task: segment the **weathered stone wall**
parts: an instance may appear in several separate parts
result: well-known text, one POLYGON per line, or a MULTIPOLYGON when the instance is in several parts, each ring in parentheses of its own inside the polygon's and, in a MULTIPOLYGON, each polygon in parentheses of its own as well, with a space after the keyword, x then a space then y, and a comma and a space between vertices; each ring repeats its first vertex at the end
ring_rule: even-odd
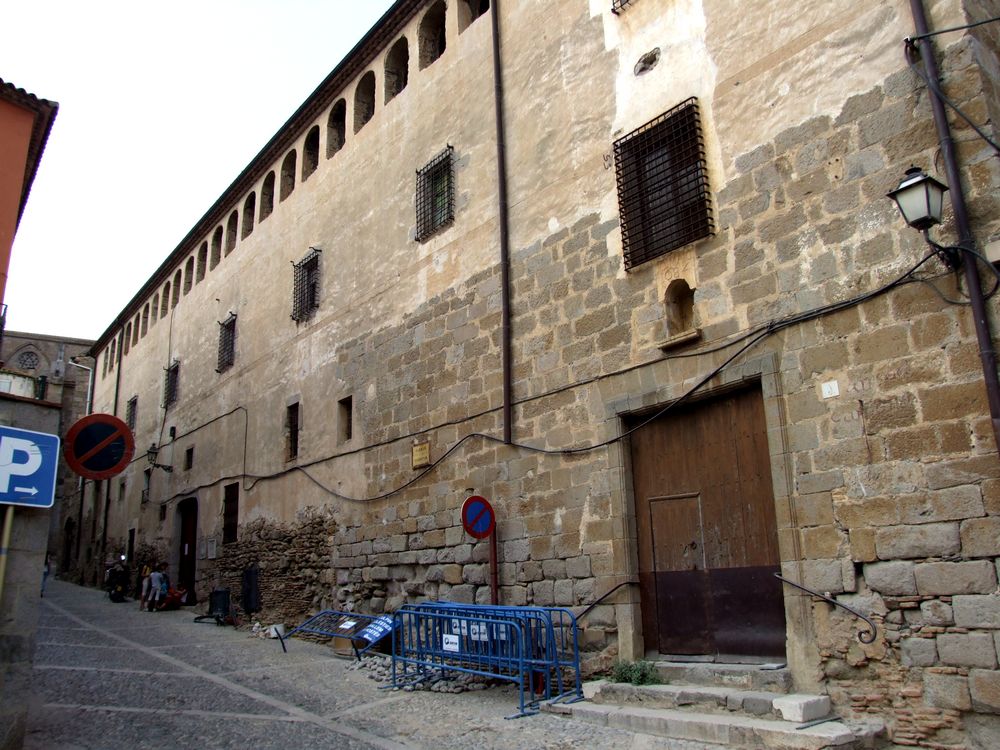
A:
POLYGON ((260 519, 242 526, 238 541, 220 546, 221 552, 217 560, 204 562, 201 566, 203 583, 213 582, 211 586, 203 586, 202 598, 207 599, 207 592, 216 587, 229 588, 233 601, 243 606, 242 583, 244 571, 256 564, 259 569, 259 588, 261 611, 252 617, 265 624, 278 623, 299 624, 305 615, 328 607, 332 600, 333 573, 329 566, 332 550, 332 541, 339 525, 329 510, 304 509, 294 523, 282 524, 260 519))

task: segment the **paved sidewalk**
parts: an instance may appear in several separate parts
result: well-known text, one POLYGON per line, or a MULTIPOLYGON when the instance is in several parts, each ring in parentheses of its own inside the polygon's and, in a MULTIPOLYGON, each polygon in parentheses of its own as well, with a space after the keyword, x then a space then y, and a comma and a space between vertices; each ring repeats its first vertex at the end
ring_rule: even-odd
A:
POLYGON ((336 657, 330 648, 293 639, 285 655, 277 641, 261 639, 233 628, 193 622, 192 611, 143 613, 134 602, 113 604, 102 592, 52 580, 42 602, 35 665, 36 703, 29 716, 26 750, 130 750, 134 748, 252 748, 256 750, 303 748, 335 748, 342 750, 425 748, 436 750, 506 748, 565 750, 575 748, 629 750, 692 750, 699 746, 574 721, 547 714, 504 720, 517 709, 517 693, 510 687, 495 687, 484 691, 453 694, 383 690, 361 670, 349 670, 350 660, 336 657))

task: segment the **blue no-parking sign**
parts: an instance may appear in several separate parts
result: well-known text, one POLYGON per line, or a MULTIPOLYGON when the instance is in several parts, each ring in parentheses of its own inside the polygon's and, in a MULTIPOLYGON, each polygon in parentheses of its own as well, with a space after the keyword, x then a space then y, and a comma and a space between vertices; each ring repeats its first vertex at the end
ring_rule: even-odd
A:
POLYGON ((4 426, 0 426, 0 503, 45 508, 53 507, 60 445, 59 436, 4 426))

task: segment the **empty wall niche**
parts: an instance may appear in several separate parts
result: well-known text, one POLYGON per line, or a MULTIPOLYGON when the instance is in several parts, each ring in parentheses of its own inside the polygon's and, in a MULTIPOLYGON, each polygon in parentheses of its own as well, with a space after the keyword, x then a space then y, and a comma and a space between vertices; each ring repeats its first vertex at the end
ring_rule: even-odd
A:
POLYGON ((339 99, 332 108, 328 119, 327 130, 327 158, 332 157, 336 153, 344 146, 346 139, 346 103, 344 99, 339 99))
POLYGON ((304 183, 308 178, 317 168, 319 159, 320 129, 317 124, 309 130, 304 143, 303 151, 302 174, 301 178, 304 183))
POLYGON ((363 126, 373 118, 375 106, 375 75, 373 71, 368 71, 360 80, 355 91, 354 110, 354 133, 359 132, 363 126))
POLYGON ((445 2, 438 0, 428 10, 421 21, 418 34, 419 52, 419 68, 424 69, 435 61, 444 53, 446 46, 445 2))
POLYGON ((700 329, 695 327, 694 292, 685 279, 674 279, 669 284, 664 295, 664 321, 666 338, 658 345, 662 350, 667 351, 699 339, 701 334, 700 329))
POLYGON ((388 102, 396 96, 406 87, 408 80, 408 72, 409 58, 408 43, 406 37, 401 37, 391 48, 386 58, 385 69, 385 102, 388 102))
POLYGON ((292 194, 295 188, 295 177, 297 157, 297 152, 293 149, 287 153, 282 163, 281 171, 280 192, 279 201, 283 201, 292 194))
POLYGON ((458 5, 458 21, 459 33, 462 33, 470 25, 489 10, 490 7, 489 0, 459 0, 458 5))

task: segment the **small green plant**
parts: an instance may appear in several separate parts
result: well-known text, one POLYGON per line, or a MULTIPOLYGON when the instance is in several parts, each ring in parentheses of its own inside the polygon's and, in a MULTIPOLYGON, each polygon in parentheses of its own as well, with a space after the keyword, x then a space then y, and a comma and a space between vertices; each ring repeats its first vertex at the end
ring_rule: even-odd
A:
POLYGON ((622 683, 630 683, 634 685, 643 685, 660 684, 662 681, 655 665, 651 662, 643 660, 632 662, 617 660, 612 664, 610 677, 613 682, 622 683))

